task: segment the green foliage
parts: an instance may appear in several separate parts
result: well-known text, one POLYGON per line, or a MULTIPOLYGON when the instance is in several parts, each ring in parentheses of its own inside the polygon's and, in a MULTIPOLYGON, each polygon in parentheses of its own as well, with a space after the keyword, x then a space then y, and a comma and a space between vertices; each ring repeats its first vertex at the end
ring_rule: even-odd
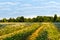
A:
POLYGON ((40 33, 40 35, 35 39, 38 40, 48 40, 48 35, 47 31, 44 31, 40 33))
POLYGON ((16 20, 18 22, 24 22, 24 17, 22 15, 21 17, 17 17, 16 20))
POLYGON ((7 21, 10 22, 14 22, 17 21, 13 18, 11 18, 7 21))
MULTIPOLYGON (((36 29, 39 28, 39 23, 37 24, 36 23, 31 24, 32 25, 25 28, 20 29, 18 30, 17 27, 15 29, 17 29, 17 30, 14 31, 14 32, 8 34, 2 35, 0 37, 1 40, 25 40, 27 38, 27 36, 31 35, 36 29)), ((24 25, 23 25, 24 26, 24 25)), ((13 28, 14 29, 14 28, 13 28)), ((5 31, 6 31, 6 30, 5 31)))
POLYGON ((4 18, 1 20, 0 21, 1 22, 60 22, 60 17, 57 16, 57 14, 55 14, 54 17, 50 16, 39 16, 31 18, 24 18, 24 16, 22 16, 15 18, 10 18, 8 19, 4 18))
POLYGON ((55 14, 54 17, 54 22, 56 22, 57 18, 57 14, 55 14))
POLYGON ((2 22, 7 22, 7 20, 8 19, 4 18, 3 17, 2 22))

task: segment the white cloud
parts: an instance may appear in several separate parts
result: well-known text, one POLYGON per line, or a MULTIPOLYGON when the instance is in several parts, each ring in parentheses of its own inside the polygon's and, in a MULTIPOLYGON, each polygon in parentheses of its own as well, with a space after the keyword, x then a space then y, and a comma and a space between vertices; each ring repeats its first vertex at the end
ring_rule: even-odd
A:
POLYGON ((60 3, 59 3, 55 1, 50 1, 43 4, 54 5, 60 5, 60 3))
POLYGON ((45 0, 31 0, 34 1, 47 1, 45 0))
POLYGON ((9 5, 13 5, 20 4, 20 2, 0 2, 0 5, 4 5, 8 4, 9 5))
MULTIPOLYGON (((56 8, 57 9, 60 8, 60 3, 56 2, 56 1, 49 1, 49 2, 46 2, 43 5, 45 4, 45 6, 34 6, 32 4, 23 4, 21 5, 23 7, 23 9, 43 9, 43 8, 46 9, 46 8, 56 8)), ((33 1, 41 1, 41 0, 33 0, 33 1)), ((42 1, 43 1, 43 0, 42 1)), ((42 4, 41 4, 42 5, 42 4)))
POLYGON ((25 7, 31 7, 33 5, 31 4, 23 4, 20 6, 25 7))
POLYGON ((50 3, 57 3, 54 1, 49 1, 51 2, 47 2, 50 3))
POLYGON ((60 8, 60 3, 59 3, 55 1, 48 1, 50 2, 46 2, 42 4, 46 6, 42 6, 42 8, 56 8, 56 9, 60 8))
POLYGON ((22 3, 19 2, 0 2, 0 10, 12 10, 13 5, 15 7, 14 5, 18 5, 22 3))
POLYGON ((11 8, 0 7, 0 10, 11 10, 11 8))

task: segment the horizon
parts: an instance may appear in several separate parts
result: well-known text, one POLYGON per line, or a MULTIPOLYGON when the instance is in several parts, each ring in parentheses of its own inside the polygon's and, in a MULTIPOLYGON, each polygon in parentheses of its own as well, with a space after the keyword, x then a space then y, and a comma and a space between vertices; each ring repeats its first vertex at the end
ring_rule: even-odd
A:
POLYGON ((60 0, 0 0, 0 19, 5 18, 11 18, 9 17, 14 18, 15 18, 19 16, 23 16, 28 18, 32 18, 38 16, 54 16, 54 14, 58 14, 56 15, 60 16, 60 0))
MULTIPOLYGON (((11 17, 7 18, 8 17, 0 18, 0 20, 5 18, 7 19, 11 18, 15 18, 16 20, 17 17, 21 17, 22 16, 19 16, 15 17, 11 17)), ((27 18, 36 18, 37 16, 26 17, 24 16, 22 17, 27 18)), ((53 17, 55 16, 47 15, 45 16, 48 17, 53 17)), ((60 17, 60 16, 57 15, 57 17, 60 17)), ((44 17, 43 15, 42 17, 44 17)), ((39 15, 38 14, 38 16, 39 16, 39 15)))

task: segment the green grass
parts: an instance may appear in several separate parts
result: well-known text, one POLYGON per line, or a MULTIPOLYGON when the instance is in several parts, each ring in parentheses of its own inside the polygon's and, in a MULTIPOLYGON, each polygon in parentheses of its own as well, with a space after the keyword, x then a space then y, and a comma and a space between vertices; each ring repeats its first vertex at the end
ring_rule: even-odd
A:
POLYGON ((27 36, 34 32, 40 25, 35 23, 30 26, 25 28, 24 28, 20 30, 15 31, 12 33, 11 33, 4 35, 0 36, 0 39, 3 40, 18 40, 16 39, 21 40, 25 40, 27 36), (3 36, 4 36, 4 37, 3 38, 3 36))
MULTIPOLYGON (((60 35, 59 31, 58 31, 56 26, 52 23, 43 23, 44 27, 44 29, 39 32, 37 37, 34 37, 36 38, 32 40, 60 40, 60 35)), ((30 40, 31 40, 31 39, 30 38, 30 40)))
MULTIPOLYGON (((41 23, 1 23, 0 28, 0 40, 27 40, 28 37, 32 35, 33 35, 34 32, 35 34, 37 29, 38 33, 37 32, 38 36, 34 37, 35 39, 36 40, 60 40, 60 30, 59 32, 60 28, 60 24, 56 23, 58 24, 54 23, 51 23, 47 22, 43 23, 45 22, 41 23), (39 30, 42 26, 44 28, 40 30, 39 30)), ((29 38, 29 40, 30 40, 30 39, 29 38)))

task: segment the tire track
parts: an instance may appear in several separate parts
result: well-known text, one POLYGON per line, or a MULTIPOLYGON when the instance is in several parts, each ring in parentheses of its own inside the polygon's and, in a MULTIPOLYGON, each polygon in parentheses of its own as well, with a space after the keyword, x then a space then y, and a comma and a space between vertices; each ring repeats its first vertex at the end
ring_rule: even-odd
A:
POLYGON ((32 36, 31 34, 27 39, 28 40, 36 40, 36 39, 39 35, 40 32, 45 29, 47 25, 45 24, 47 23, 42 23, 41 27, 37 29, 33 34, 32 32, 32 36))

